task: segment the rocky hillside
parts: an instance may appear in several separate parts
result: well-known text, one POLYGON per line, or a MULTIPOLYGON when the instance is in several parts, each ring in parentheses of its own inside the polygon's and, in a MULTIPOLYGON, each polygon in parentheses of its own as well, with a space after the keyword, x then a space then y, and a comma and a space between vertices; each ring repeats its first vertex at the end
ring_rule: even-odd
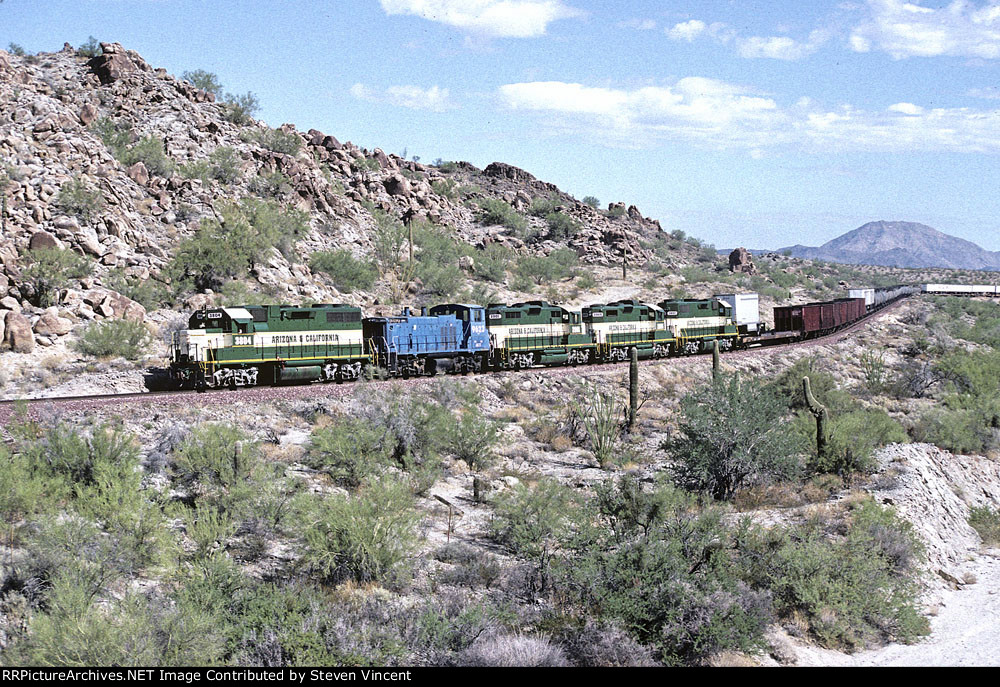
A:
POLYGON ((16 56, 0 50, 0 183, 3 199, 0 250, 0 340, 17 351, 29 351, 37 344, 48 346, 80 323, 111 316, 143 320, 147 310, 123 284, 167 294, 152 307, 192 308, 207 304, 226 279, 204 273, 187 289, 177 282, 186 266, 171 264, 181 245, 214 220, 216 244, 234 236, 250 212, 271 216, 272 225, 293 227, 250 257, 246 270, 229 275, 246 293, 287 302, 332 302, 400 304, 421 294, 421 280, 412 274, 382 274, 372 287, 338 290, 328 275, 314 274, 309 261, 316 252, 346 249, 357 259, 372 259, 377 222, 417 221, 470 248, 461 263, 465 278, 476 277, 476 251, 495 244, 508 248, 511 256, 544 256, 568 246, 584 265, 619 264, 626 250, 631 262, 641 264, 649 257, 648 242, 660 233, 659 223, 618 202, 603 210, 579 201, 516 167, 496 162, 481 170, 464 162, 427 166, 375 149, 370 151, 316 130, 301 132, 288 123, 273 131, 237 103, 217 101, 216 96, 147 63, 140 55, 115 43, 103 43, 97 56, 84 55, 67 44, 59 53, 16 56), (65 279, 46 294, 40 276, 53 264, 65 279), (502 225, 485 208, 500 207, 518 221, 502 225), (548 222, 540 207, 561 222, 548 222))
POLYGON ((934 267, 981 270, 1000 270, 1000 253, 987 251, 972 242, 945 234, 923 224, 899 221, 880 221, 868 223, 828 242, 819 247, 796 245, 781 250, 780 252, 790 251, 795 257, 852 264, 878 265, 911 268, 934 267))

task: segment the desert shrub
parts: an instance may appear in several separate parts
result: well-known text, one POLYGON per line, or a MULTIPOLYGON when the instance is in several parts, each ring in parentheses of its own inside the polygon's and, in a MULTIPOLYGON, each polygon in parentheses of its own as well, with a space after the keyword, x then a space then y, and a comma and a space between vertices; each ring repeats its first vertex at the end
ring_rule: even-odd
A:
POLYGON ((132 136, 131 128, 126 122, 113 120, 109 117, 100 117, 90 127, 92 132, 100 138, 116 159, 120 159, 131 142, 132 136))
POLYGON ((423 291, 445 298, 451 297, 458 289, 463 279, 463 274, 457 262, 466 250, 449 232, 422 222, 415 222, 413 229, 414 241, 419 250, 416 255, 416 272, 423 285, 423 291))
POLYGON ((80 279, 90 275, 92 268, 92 261, 70 250, 40 248, 28 252, 29 263, 21 269, 22 285, 30 286, 29 302, 40 307, 47 307, 53 303, 55 294, 58 289, 67 288, 72 280, 80 279))
POLYGON ((499 244, 489 244, 475 257, 475 271, 478 276, 496 283, 502 283, 505 279, 507 269, 511 261, 511 250, 499 244))
POLYGON ((583 204, 587 205, 595 209, 600 207, 600 203, 599 199, 594 196, 588 195, 582 199, 583 204))
POLYGON ((272 172, 261 172, 250 181, 248 187, 251 192, 256 194, 265 198, 280 198, 286 195, 292 191, 292 181, 288 176, 279 171, 272 172))
POLYGON ((391 271, 400 264, 400 254, 408 238, 407 228, 397 219, 384 211, 376 209, 373 214, 376 224, 373 240, 375 252, 375 259, 381 273, 385 274, 391 271))
MULTIPOLYGON (((808 471, 814 473, 834 473, 848 480, 853 473, 869 474, 876 468, 873 454, 876 449, 890 443, 907 441, 908 437, 903 428, 880 408, 859 408, 851 411, 836 414, 831 417, 827 431, 827 444, 824 456, 818 456, 813 452, 807 461, 808 471)), ((816 424, 814 416, 803 410, 796 419, 795 428, 809 446, 815 447, 816 424)))
POLYGON ((317 272, 323 272, 328 275, 339 290, 348 293, 358 289, 363 290, 370 290, 374 285, 377 275, 377 270, 371 262, 356 259, 347 249, 341 249, 336 251, 320 251, 313 253, 310 259, 310 269, 317 272))
POLYGON ((218 661, 221 649, 219 632, 209 621, 205 614, 193 609, 183 612, 156 598, 147 599, 134 593, 100 607, 82 598, 73 587, 73 581, 62 577, 52 590, 52 607, 32 619, 29 632, 24 639, 14 645, 11 658, 19 665, 92 666, 96 665, 141 666, 157 665, 174 666, 213 664, 218 661))
POLYGON ((549 229, 549 236, 556 240, 569 238, 579 230, 579 223, 570 216, 560 212, 552 212, 545 216, 546 222, 549 229))
POLYGON ((356 488, 380 467, 388 461, 391 455, 389 443, 383 441, 384 435, 376 429, 363 422, 352 419, 346 419, 334 424, 317 429, 313 432, 305 459, 306 465, 327 472, 336 483, 351 489, 356 488))
POLYGON ((564 667, 569 665, 561 649, 546 638, 521 635, 498 634, 481 636, 457 657, 457 665, 469 667, 564 667))
POLYGON ((102 279, 103 284, 108 288, 127 297, 139 303, 148 310, 156 309, 170 302, 171 298, 167 286, 158 280, 153 278, 141 279, 135 276, 129 277, 121 268, 116 268, 109 271, 102 279))
POLYGON ((168 178, 174 169, 174 161, 165 153, 165 144, 161 138, 154 136, 147 136, 134 143, 116 156, 123 165, 130 166, 138 162, 142 162, 150 174, 168 178))
POLYGON ((576 284, 580 289, 587 290, 593 289, 597 283, 596 279, 592 273, 588 271, 584 271, 576 278, 576 284))
POLYGON ((219 94, 222 90, 222 84, 220 83, 216 74, 200 69, 192 71, 184 71, 181 76, 184 80, 189 82, 197 88, 213 94, 219 94))
POLYGON ((597 618, 621 624, 640 643, 655 647, 656 658, 668 664, 692 663, 723 650, 753 651, 763 646, 763 633, 771 618, 769 592, 753 589, 740 579, 736 557, 728 543, 731 538, 719 509, 703 507, 696 498, 665 484, 647 495, 636 494, 637 481, 622 480, 617 484, 606 484, 592 519, 600 525, 593 535, 574 544, 574 553, 559 571, 561 588, 597 618))
POLYGON ((220 218, 205 218, 193 237, 182 241, 165 271, 179 292, 192 288, 217 290, 227 281, 246 275, 253 266, 266 257, 272 248, 277 247, 283 253, 290 253, 295 241, 308 231, 308 215, 300 210, 269 201, 245 197, 240 204, 226 203, 219 210, 220 218))
POLYGON ((255 472, 260 466, 259 446, 239 428, 229 425, 208 423, 194 428, 191 433, 173 452, 173 470, 180 483, 190 487, 197 485, 202 493, 220 493, 227 492, 231 495, 251 482, 255 472))
POLYGON ((653 659, 651 650, 640 643, 625 630, 611 622, 598 622, 588 619, 582 627, 566 629, 558 637, 569 660, 575 665, 583 667, 653 667, 658 665, 653 659))
POLYGON ((301 150, 302 140, 298 135, 292 132, 287 132, 280 129, 273 129, 268 128, 256 130, 244 137, 262 147, 273 152, 294 156, 301 150))
POLYGON ((47 506, 47 498, 48 486, 44 476, 39 474, 29 457, 22 453, 11 454, 5 446, 0 446, 0 517, 4 522, 13 523, 47 506))
POLYGON ((458 410, 459 416, 457 420, 450 423, 448 435, 447 450, 457 458, 466 462, 470 469, 476 470, 488 467, 495 459, 494 451, 499 439, 499 426, 483 413, 476 403, 468 403, 458 410))
POLYGON ((543 478, 532 488, 519 483, 510 491, 500 495, 496 501, 494 514, 489 526, 490 536, 517 554, 543 560, 548 557, 561 539, 567 537, 573 522, 574 511, 578 506, 573 491, 551 478, 543 478))
POLYGON ((24 48, 20 45, 12 42, 10 42, 7 50, 13 55, 20 57, 25 57, 27 53, 24 48))
POLYGON ((678 437, 667 440, 662 446, 676 462, 673 470, 676 481, 688 488, 707 491, 718 499, 729 499, 739 489, 796 476, 800 469, 798 455, 801 445, 799 439, 788 432, 784 422, 785 404, 772 390, 752 380, 736 374, 718 376, 709 384, 684 397, 681 401, 682 416, 678 437))
POLYGON ((246 125, 250 123, 260 107, 257 97, 251 91, 243 95, 229 93, 225 95, 223 107, 223 111, 225 118, 230 122, 239 125, 246 125))
POLYGON ((1000 351, 984 350, 973 351, 955 350, 944 355, 935 365, 935 371, 944 379, 950 382, 958 393, 980 398, 995 396, 1000 392, 1000 351))
POLYGON ((105 204, 102 191, 98 188, 91 191, 79 176, 75 176, 64 183, 54 201, 55 206, 67 214, 78 217, 86 223, 91 222, 103 209, 105 204))
POLYGON ((531 201, 527 214, 537 217, 545 218, 547 215, 555 213, 556 209, 559 205, 559 200, 555 197, 534 197, 531 201))
POLYGON ((218 180, 224 184, 232 184, 240 179, 241 173, 239 168, 240 158, 236 149, 230 146, 220 146, 213 151, 209 156, 209 162, 211 166, 211 174, 214 179, 218 180))
POLYGON ((474 588, 481 586, 490 587, 500 576, 500 566, 494 557, 465 544, 453 542, 442 547, 435 552, 435 558, 439 561, 452 564, 450 568, 440 571, 434 578, 436 583, 441 584, 474 588))
POLYGON ((855 409, 856 404, 853 398, 846 392, 839 390, 833 375, 822 369, 819 359, 814 356, 800 359, 777 376, 770 385, 775 393, 784 400, 787 406, 793 410, 806 409, 808 405, 804 394, 802 378, 808 375, 812 393, 816 399, 833 413, 855 409))
POLYGON ((415 543, 415 527, 421 516, 413 509, 413 497, 407 482, 385 476, 367 483, 364 488, 350 496, 332 495, 314 500, 303 527, 304 552, 300 563, 323 580, 334 583, 350 579, 359 582, 389 582, 406 574, 405 563, 415 543))
POLYGON ((936 408, 927 411, 919 417, 911 432, 915 441, 930 443, 954 453, 967 454, 981 454, 990 446, 995 445, 996 441, 992 425, 992 416, 989 422, 984 414, 968 408, 936 408))
POLYGON ((525 256, 519 259, 515 268, 515 274, 523 279, 530 280, 539 285, 561 280, 573 276, 578 262, 578 257, 575 251, 568 249, 558 249, 553 251, 547 256, 525 256))
POLYGON ((145 352, 153 340, 144 322, 125 319, 107 319, 100 321, 94 321, 85 328, 76 344, 78 350, 85 355, 97 357, 122 357, 131 361, 138 360, 145 352))
POLYGON ((601 468, 607 467, 620 458, 619 451, 622 427, 620 421, 622 419, 621 406, 614 393, 604 390, 596 385, 587 385, 582 390, 584 398, 575 405, 576 414, 581 420, 590 443, 590 447, 601 468))
POLYGON ((481 223, 487 225, 500 225, 517 232, 523 232, 527 227, 525 219, 507 203, 500 199, 486 198, 478 201, 479 210, 478 218, 481 223))
POLYGON ((982 539, 984 545, 994 547, 1000 544, 1000 510, 984 506, 971 509, 968 521, 971 526, 975 529, 982 539))
POLYGON ((876 639, 909 642, 928 632, 927 621, 917 611, 918 589, 912 571, 922 553, 911 526, 890 511, 866 500, 851 514, 846 537, 835 539, 824 536, 818 522, 792 529, 750 532, 739 544, 745 579, 772 591, 776 613, 784 617, 796 616, 807 621, 809 632, 826 647, 855 650, 876 639))
POLYGON ((450 179, 437 179, 431 182, 431 189, 437 194, 452 200, 457 200, 460 196, 456 182, 450 179))

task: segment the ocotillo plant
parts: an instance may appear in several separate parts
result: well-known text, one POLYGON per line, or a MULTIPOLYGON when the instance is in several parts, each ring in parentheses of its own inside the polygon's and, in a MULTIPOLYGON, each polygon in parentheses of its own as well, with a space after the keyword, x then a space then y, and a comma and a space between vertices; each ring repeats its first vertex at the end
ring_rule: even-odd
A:
POLYGON ((816 398, 812 395, 809 377, 805 376, 802 381, 805 398, 810 412, 816 417, 817 435, 817 455, 821 458, 825 456, 827 444, 827 426, 829 422, 829 416, 827 408, 818 402, 816 398))
POLYGON ((628 425, 630 429, 634 425, 636 417, 638 404, 638 355, 636 347, 631 347, 630 352, 629 383, 629 418, 628 425))

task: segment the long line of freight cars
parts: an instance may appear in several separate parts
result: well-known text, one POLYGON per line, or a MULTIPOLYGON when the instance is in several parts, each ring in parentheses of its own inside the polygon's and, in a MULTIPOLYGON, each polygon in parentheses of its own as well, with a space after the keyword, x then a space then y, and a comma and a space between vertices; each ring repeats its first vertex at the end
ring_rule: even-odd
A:
POLYGON ((717 345, 721 349, 778 344, 835 332, 902 297, 919 291, 919 287, 899 286, 851 291, 846 299, 774 308, 775 331, 765 332, 760 319, 757 293, 723 294, 707 299, 669 299, 654 305, 631 300, 592 305, 575 312, 543 301, 491 305, 446 304, 389 317, 364 317, 360 308, 338 304, 319 304, 310 306, 262 305, 197 310, 191 315, 188 330, 176 333, 171 342, 171 377, 178 386, 200 388, 232 387, 288 382, 357 380, 367 367, 400 377, 624 361, 633 347, 643 359, 705 352, 717 345))

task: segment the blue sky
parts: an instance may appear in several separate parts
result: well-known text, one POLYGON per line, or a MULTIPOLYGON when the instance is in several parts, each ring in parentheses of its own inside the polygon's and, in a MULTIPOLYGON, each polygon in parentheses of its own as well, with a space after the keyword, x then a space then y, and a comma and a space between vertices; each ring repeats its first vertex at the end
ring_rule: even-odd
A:
POLYGON ((1000 154, 1000 0, 898 0, 727 2, 564 0, 3 0, 0 4, 0 47, 15 42, 29 51, 53 51, 88 40, 117 41, 174 74, 201 68, 216 73, 228 92, 255 92, 262 105, 260 116, 274 127, 288 121, 302 130, 316 128, 362 146, 420 158, 465 159, 481 167, 496 159, 514 164, 576 195, 634 204, 668 229, 680 229, 720 246, 778 247, 795 243, 817 245, 873 219, 917 221, 1000 251, 1000 195, 997 191, 1000 154))

